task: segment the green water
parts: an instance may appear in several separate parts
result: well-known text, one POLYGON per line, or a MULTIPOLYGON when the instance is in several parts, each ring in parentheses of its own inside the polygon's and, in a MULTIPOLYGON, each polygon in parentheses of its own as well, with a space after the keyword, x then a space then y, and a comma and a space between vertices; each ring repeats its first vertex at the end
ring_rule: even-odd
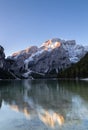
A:
POLYGON ((0 84, 0 130, 88 130, 88 82, 84 81, 67 81, 47 80, 15 80, 7 81, 9 80, 2 81, 1 79, 0 84))

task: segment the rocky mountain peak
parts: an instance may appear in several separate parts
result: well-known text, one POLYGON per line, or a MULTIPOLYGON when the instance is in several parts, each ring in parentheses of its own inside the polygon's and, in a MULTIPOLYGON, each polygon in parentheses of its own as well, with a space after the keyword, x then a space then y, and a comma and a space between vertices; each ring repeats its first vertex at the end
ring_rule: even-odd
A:
POLYGON ((12 57, 14 57, 26 54, 30 53, 28 54, 35 53, 38 49, 38 47, 36 46, 30 46, 30 47, 20 51, 12 54, 12 57))
POLYGON ((58 47, 63 46, 64 49, 66 50, 72 47, 76 46, 76 41, 74 40, 68 40, 66 41, 59 38, 55 38, 48 40, 42 44, 42 47, 46 48, 44 49, 46 50, 50 49, 54 49, 58 47))
POLYGON ((4 48, 0 45, 0 68, 3 68, 4 64, 5 58, 4 48))
POLYGON ((48 40, 42 44, 42 46, 48 49, 54 49, 61 46, 61 40, 57 38, 49 40, 48 40))
POLYGON ((0 45, 0 52, 4 52, 4 48, 0 45))
POLYGON ((76 45, 76 41, 74 40, 69 40, 65 41, 63 41, 61 42, 65 45, 74 46, 76 45))

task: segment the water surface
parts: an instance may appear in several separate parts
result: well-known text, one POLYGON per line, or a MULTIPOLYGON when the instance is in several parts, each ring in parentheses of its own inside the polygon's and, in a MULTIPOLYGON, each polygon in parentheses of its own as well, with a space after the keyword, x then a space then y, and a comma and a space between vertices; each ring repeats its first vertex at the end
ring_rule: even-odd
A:
POLYGON ((48 80, 5 80, 1 80, 0 83, 0 130, 88 130, 88 82, 82 81, 68 81, 48 80))

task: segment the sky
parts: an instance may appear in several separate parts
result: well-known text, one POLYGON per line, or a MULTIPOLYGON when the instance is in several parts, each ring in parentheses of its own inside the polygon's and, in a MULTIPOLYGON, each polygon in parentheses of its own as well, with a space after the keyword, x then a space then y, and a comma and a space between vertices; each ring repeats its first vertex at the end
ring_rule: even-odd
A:
POLYGON ((13 53, 18 51, 29 47, 30 46, 35 45, 39 46, 44 42, 49 39, 56 38, 60 38, 66 40, 76 40, 77 44, 87 45, 88 43, 88 35, 87 37, 88 31, 88 0, 0 0, 0 43, 4 48, 7 56, 12 54, 13 53))

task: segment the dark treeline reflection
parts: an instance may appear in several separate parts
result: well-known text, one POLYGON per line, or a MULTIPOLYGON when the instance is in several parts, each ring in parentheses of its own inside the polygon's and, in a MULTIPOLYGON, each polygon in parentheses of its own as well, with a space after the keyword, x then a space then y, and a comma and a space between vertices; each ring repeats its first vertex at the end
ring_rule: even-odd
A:
POLYGON ((54 127, 55 123, 56 119, 58 123, 60 125, 61 125, 67 121, 69 121, 74 118, 76 119, 80 119, 84 118, 86 112, 86 116, 88 116, 88 82, 84 82, 80 81, 81 82, 75 81, 67 81, 49 80, 12 80, 10 81, 0 81, 0 107, 2 107, 2 102, 9 105, 11 109, 24 113, 25 116, 28 117, 32 118, 36 115, 46 124, 52 126, 50 127, 54 127), (52 120, 51 122, 51 118, 52 116, 52 120), (82 110, 83 108, 83 112, 82 110))

